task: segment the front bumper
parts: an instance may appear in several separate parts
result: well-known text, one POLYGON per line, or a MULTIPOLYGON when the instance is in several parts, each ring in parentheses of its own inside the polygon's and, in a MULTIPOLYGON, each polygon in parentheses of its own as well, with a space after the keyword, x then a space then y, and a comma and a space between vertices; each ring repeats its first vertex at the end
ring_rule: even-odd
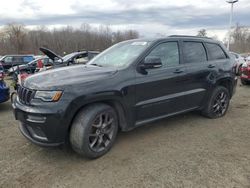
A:
POLYGON ((15 118, 15 119, 20 121, 20 123, 19 128, 22 134, 31 142, 40 146, 58 146, 64 144, 66 139, 68 135, 66 134, 68 133, 66 124, 64 124, 63 114, 59 112, 51 113, 50 111, 49 113, 39 112, 39 108, 35 110, 33 108, 35 107, 28 107, 22 104, 17 99, 13 101, 12 105, 15 118))
POLYGON ((31 133, 28 129, 27 127, 29 126, 22 124, 24 123, 20 123, 19 128, 19 129, 23 136, 27 138, 28 140, 37 145, 44 147, 54 147, 62 145, 64 143, 54 143, 44 142, 39 140, 38 142, 38 140, 33 137, 35 137, 38 135, 34 134, 34 132, 31 133))

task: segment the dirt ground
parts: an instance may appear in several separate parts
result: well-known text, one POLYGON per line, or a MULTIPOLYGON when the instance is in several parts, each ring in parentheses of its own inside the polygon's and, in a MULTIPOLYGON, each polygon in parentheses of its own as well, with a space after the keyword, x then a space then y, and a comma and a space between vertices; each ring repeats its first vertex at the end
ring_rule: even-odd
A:
POLYGON ((13 118, 10 102, 0 104, 0 187, 85 187, 83 188, 123 187, 224 187, 228 188, 233 187, 250 187, 250 86, 238 86, 237 91, 231 102, 229 110, 226 116, 220 119, 213 120, 205 118, 196 113, 192 113, 181 115, 144 126, 127 133, 120 133, 115 145, 111 151, 103 157, 96 160, 89 160, 82 158, 69 149, 55 148, 54 149, 42 148, 32 144, 23 137, 17 128, 18 122, 13 118))

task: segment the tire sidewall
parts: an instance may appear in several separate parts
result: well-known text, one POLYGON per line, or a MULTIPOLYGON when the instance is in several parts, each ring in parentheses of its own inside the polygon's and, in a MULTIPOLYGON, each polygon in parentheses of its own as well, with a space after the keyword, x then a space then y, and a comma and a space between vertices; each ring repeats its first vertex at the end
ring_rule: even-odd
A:
POLYGON ((118 129, 118 119, 117 114, 112 107, 109 106, 104 104, 100 104, 98 105, 90 106, 78 113, 77 118, 76 116, 76 121, 73 122, 70 134, 70 138, 72 147, 76 152, 88 158, 92 158, 92 159, 100 157, 109 151, 113 145, 117 135, 118 129), (91 149, 89 145, 89 135, 91 128, 93 122, 99 114, 106 112, 107 112, 113 115, 115 127, 114 125, 114 131, 113 136, 109 145, 103 150, 99 152, 96 152, 91 149), (80 132, 80 139, 78 139, 77 144, 74 140, 73 142, 75 134, 79 134, 80 132))
POLYGON ((229 107, 230 101, 230 95, 228 89, 222 86, 217 86, 214 90, 211 96, 209 101, 208 102, 208 103, 205 115, 208 116, 208 117, 213 119, 218 118, 225 116, 225 114, 226 114, 229 107), (220 92, 224 92, 227 96, 227 105, 225 111, 223 115, 216 115, 212 110, 213 105, 214 101, 220 92))

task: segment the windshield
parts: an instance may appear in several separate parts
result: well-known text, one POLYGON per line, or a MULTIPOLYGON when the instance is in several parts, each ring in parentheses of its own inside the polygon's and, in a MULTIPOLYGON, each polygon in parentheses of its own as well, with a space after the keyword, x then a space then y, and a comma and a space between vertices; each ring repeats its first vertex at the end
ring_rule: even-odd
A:
POLYGON ((104 66, 111 67, 125 67, 132 63, 142 52, 143 51, 149 46, 150 42, 140 41, 127 41, 129 42, 125 42, 119 43, 109 48, 99 55, 97 56, 88 63, 89 64, 106 67, 104 66))
POLYGON ((63 62, 65 62, 69 60, 71 58, 77 54, 78 53, 71 53, 67 55, 66 55, 62 58, 63 60, 63 62))
POLYGON ((36 59, 32 61, 27 64, 30 65, 36 64, 39 59, 36 59))

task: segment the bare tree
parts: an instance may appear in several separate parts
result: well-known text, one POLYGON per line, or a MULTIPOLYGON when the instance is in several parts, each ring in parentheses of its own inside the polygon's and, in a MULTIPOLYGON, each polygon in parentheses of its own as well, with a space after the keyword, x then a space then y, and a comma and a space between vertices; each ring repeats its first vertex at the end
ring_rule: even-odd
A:
POLYGON ((54 29, 50 30, 44 26, 40 26, 31 30, 25 28, 25 26, 21 24, 9 24, 3 29, 5 30, 0 30, 0 54, 21 53, 27 53, 40 54, 39 49, 42 46, 49 48, 59 54, 70 53, 74 51, 87 50, 99 50, 101 51, 118 42, 125 40, 137 38, 139 37, 139 33, 133 30, 113 31, 110 26, 104 25, 99 26, 98 28, 90 26, 89 24, 82 24, 80 28, 77 29, 69 26, 58 29, 54 29))
POLYGON ((9 25, 5 26, 5 31, 7 36, 6 36, 7 38, 14 48, 14 51, 17 53, 19 53, 23 51, 25 46, 25 39, 26 31, 24 25, 20 24, 13 23, 11 24, 7 24, 9 25))
POLYGON ((206 37, 207 35, 206 29, 202 29, 198 31, 197 36, 202 37, 206 37))
POLYGON ((242 26, 241 26, 238 24, 237 24, 231 35, 230 48, 230 50, 241 53, 248 52, 250 52, 250 32, 249 28, 242 26))

